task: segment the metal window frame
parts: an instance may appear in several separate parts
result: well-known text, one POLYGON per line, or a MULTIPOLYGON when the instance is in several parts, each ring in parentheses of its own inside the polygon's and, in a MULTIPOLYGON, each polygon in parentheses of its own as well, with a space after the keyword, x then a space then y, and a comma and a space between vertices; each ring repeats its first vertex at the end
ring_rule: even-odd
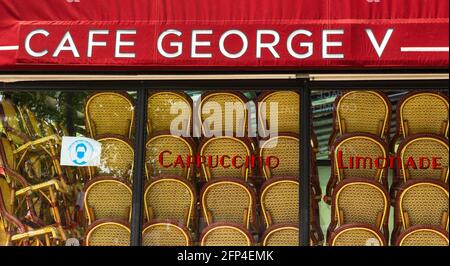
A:
POLYGON ((272 90, 295 89, 301 94, 300 119, 300 185, 299 198, 300 202, 299 237, 301 246, 309 246, 310 242, 309 230, 310 226, 310 166, 309 162, 310 154, 310 127, 312 123, 310 114, 311 110, 311 90, 352 90, 377 89, 381 90, 398 89, 413 90, 432 89, 449 90, 448 75, 437 70, 437 73, 375 74, 366 73, 346 74, 257 74, 179 75, 101 75, 91 74, 74 75, 6 74, 0 75, 0 91, 35 91, 58 90, 67 92, 113 90, 137 92, 136 108, 135 135, 134 143, 136 148, 134 162, 131 234, 131 246, 140 246, 143 221, 144 162, 145 154, 147 98, 148 91, 157 90, 262 90, 267 89, 272 90))
MULTIPOLYGON (((111 80, 102 79, 98 80, 81 78, 56 78, 52 79, 54 75, 41 79, 34 77, 13 77, 7 82, 1 82, 6 80, 5 76, 0 76, 0 90, 5 91, 44 91, 55 90, 75 93, 79 91, 137 91, 136 108, 135 131, 134 140, 135 152, 133 176, 132 218, 130 223, 131 231, 130 246, 140 246, 144 215, 143 210, 144 192, 144 169, 146 132, 147 98, 148 91, 161 90, 201 90, 205 91, 220 90, 238 90, 242 91, 267 90, 281 90, 285 89, 296 90, 302 95, 306 92, 302 88, 306 83, 308 79, 300 79, 293 75, 266 75, 260 79, 258 75, 243 75, 238 78, 234 75, 224 78, 223 74, 216 78, 206 78, 202 75, 191 79, 187 78, 175 79, 150 79, 144 80, 123 78, 111 80)), ((308 230, 300 230, 300 245, 309 245, 309 196, 307 200, 300 203, 300 224, 308 225, 300 227, 308 230)), ((309 163, 301 162, 308 167, 301 167, 300 184, 300 195, 309 194, 309 174, 309 163)), ((300 147, 306 147, 309 151, 309 141, 301 137, 300 147)), ((300 126, 302 136, 306 127, 301 123, 309 121, 302 117, 300 126)), ((308 162, 310 156, 306 157, 301 155, 303 161, 308 162)), ((301 96, 304 101, 308 99, 301 96)), ((309 130, 306 131, 309 136, 309 130)))

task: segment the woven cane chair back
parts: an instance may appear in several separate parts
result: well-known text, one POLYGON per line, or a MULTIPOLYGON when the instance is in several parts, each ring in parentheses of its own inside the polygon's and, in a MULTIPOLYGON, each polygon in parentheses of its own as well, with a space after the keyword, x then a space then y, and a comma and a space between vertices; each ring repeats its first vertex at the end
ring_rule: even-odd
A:
POLYGON ((145 246, 191 246, 193 241, 189 232, 186 228, 175 223, 165 222, 154 222, 156 223, 151 223, 145 226, 144 227, 142 235, 142 245, 145 246))
POLYGON ((338 228, 332 233, 330 240, 331 246, 386 246, 386 241, 384 236, 379 229, 376 228, 376 227, 364 224, 348 224, 350 225, 345 225, 338 228))
POLYGON ((209 137, 233 133, 233 136, 244 137, 247 131, 248 119, 248 111, 246 105, 247 100, 244 95, 238 92, 209 92, 202 95, 199 107, 199 116, 202 123, 202 132, 204 136, 209 137), (211 119, 214 118, 214 113, 221 111, 221 129, 219 125, 211 122, 211 119))
POLYGON ((249 175, 250 167, 246 167, 244 166, 240 168, 236 167, 218 167, 212 168, 219 163, 217 159, 226 154, 230 156, 240 155, 245 163, 245 156, 251 156, 252 152, 251 147, 244 138, 240 139, 227 136, 222 136, 220 137, 216 137, 209 139, 205 139, 203 143, 200 146, 200 155, 205 156, 206 160, 202 165, 202 173, 206 180, 208 180, 220 177, 239 178, 246 181, 249 175), (208 162, 210 156, 212 167, 209 167, 208 162))
POLYGON ((263 143, 260 148, 260 157, 264 160, 270 156, 273 156, 278 158, 279 165, 275 168, 263 167, 263 174, 266 179, 279 176, 299 176, 299 151, 300 153, 299 144, 299 140, 298 135, 290 134, 280 134, 279 136, 271 138, 263 143))
POLYGON ((298 226, 294 225, 282 225, 280 226, 274 226, 266 230, 262 238, 262 246, 299 246, 299 230, 298 226))
POLYGON ((448 230, 449 193, 446 184, 436 181, 421 181, 417 180, 417 182, 411 181, 405 184, 405 186, 400 193, 398 200, 399 205, 398 205, 397 209, 400 213, 403 229, 418 225, 438 226, 448 230))
POLYGON ((113 178, 104 177, 100 177, 92 180, 86 184, 84 196, 84 207, 87 214, 88 222, 90 224, 96 220, 108 218, 113 219, 129 220, 131 211, 132 199, 132 191, 129 185, 125 184, 125 183, 113 178))
POLYGON ((112 135, 108 136, 104 134, 103 136, 99 136, 96 140, 101 143, 102 149, 101 148, 100 166, 95 167, 95 175, 104 175, 113 176, 119 178, 132 180, 131 179, 134 161, 134 149, 131 142, 129 140, 118 135, 116 136, 112 135))
POLYGON ((405 98, 400 102, 397 110, 400 119, 401 135, 405 138, 413 134, 426 133, 431 133, 449 137, 448 136, 449 120, 448 121, 449 113, 449 107, 448 98, 440 94, 429 92, 415 92, 405 96, 405 98))
POLYGON ((191 180, 194 167, 193 165, 176 166, 164 167, 163 165, 173 164, 179 155, 188 156, 186 155, 194 156, 194 148, 191 139, 186 139, 181 137, 168 134, 158 134, 149 139, 146 145, 146 174, 148 179, 161 176, 179 176, 191 180), (163 153, 163 164, 162 166, 159 160, 162 151, 163 153))
POLYGON ((449 167, 449 151, 448 140, 442 137, 427 135, 415 135, 415 136, 407 139, 400 145, 398 150, 402 163, 401 172, 401 176, 405 182, 410 179, 437 179, 446 182, 448 181, 449 167), (417 166, 415 170, 413 166, 407 167, 408 160, 412 158, 417 161, 421 158, 428 158, 431 162, 425 162, 423 167, 417 166), (435 169, 432 166, 431 157, 438 157, 441 170, 435 169))
POLYGON ((264 184, 261 189, 261 195, 260 202, 265 222, 267 229, 271 224, 290 223, 298 224, 299 218, 299 182, 294 178, 274 178, 267 181, 264 184))
POLYGON ((203 214, 207 224, 209 225, 218 222, 230 222, 238 224, 241 224, 248 229, 252 221, 255 210, 255 197, 250 187, 245 183, 236 179, 221 178, 209 182, 203 189, 201 195, 201 201, 203 214))
POLYGON ((128 224, 122 222, 105 220, 95 224, 92 224, 87 230, 85 240, 85 246, 129 246, 130 242, 131 231, 128 224))
POLYGON ((200 239, 200 246, 252 246, 253 242, 252 238, 248 230, 241 226, 230 224, 215 224, 209 226, 204 230, 200 239))
POLYGON ((92 95, 87 100, 85 108, 86 126, 89 136, 93 138, 98 135, 107 134, 115 134, 124 136, 131 139, 133 124, 134 126, 134 107, 133 102, 130 97, 126 94, 114 92, 100 92, 92 95))
POLYGON ((300 123, 299 119, 300 109, 300 97, 298 93, 294 91, 274 91, 266 94, 261 95, 258 100, 258 111, 260 122, 263 125, 268 129, 272 128, 275 125, 271 125, 271 120, 277 123, 278 132, 290 132, 294 133, 299 134, 299 127, 300 123), (277 107, 277 112, 273 113, 274 117, 271 116, 271 105, 276 103, 277 107), (275 121, 275 114, 277 118, 275 121))
POLYGON ((189 227, 194 214, 195 204, 196 201, 195 194, 191 185, 182 179, 178 178, 164 178, 166 177, 153 180, 146 189, 144 194, 145 204, 146 216, 149 221, 153 219, 162 220, 172 220, 178 223, 189 227))
POLYGON ((376 226, 381 230, 388 216, 389 208, 389 202, 387 193, 383 187, 379 183, 372 181, 365 181, 363 180, 353 181, 350 179, 342 182, 337 186, 333 196, 334 211, 333 215, 339 225, 350 224, 354 223, 365 224, 376 226))
POLYGON ((380 138, 361 134, 356 135, 351 134, 340 139, 336 142, 333 149, 334 165, 334 170, 337 177, 337 181, 353 177, 364 178, 381 182, 385 168, 380 168, 375 166, 375 161, 372 161, 373 158, 387 158, 389 153, 387 146, 380 138), (339 168, 339 158, 342 158, 341 163, 348 168, 339 168), (354 158, 353 167, 349 165, 350 158, 354 158), (366 158, 370 158, 367 161, 366 158))
POLYGON ((180 92, 157 92, 150 95, 148 99, 148 112, 147 114, 149 134, 161 131, 170 131, 172 126, 174 126, 173 130, 175 130, 184 134, 189 133, 192 125, 192 102, 187 94, 180 92), (171 124, 177 121, 176 126, 171 124))
POLYGON ((389 127, 391 106, 389 102, 385 96, 379 92, 373 91, 365 91, 359 90, 357 91, 351 91, 344 94, 338 98, 335 110, 335 123, 337 126, 338 132, 342 135, 346 133, 370 133, 385 139, 386 132, 389 127))
POLYGON ((397 244, 395 245, 402 246, 449 246, 449 241, 448 232, 438 227, 420 226, 415 226, 410 228, 401 234, 397 240, 397 244))

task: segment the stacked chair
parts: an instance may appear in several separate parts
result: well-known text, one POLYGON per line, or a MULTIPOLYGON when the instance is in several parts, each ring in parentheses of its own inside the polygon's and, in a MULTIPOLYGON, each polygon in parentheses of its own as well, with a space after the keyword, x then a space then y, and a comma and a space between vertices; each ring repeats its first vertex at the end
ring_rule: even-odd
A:
POLYGON ((397 157, 401 164, 396 170, 393 183, 391 187, 391 194, 394 206, 395 224, 391 240, 391 245, 408 246, 437 245, 448 246, 448 221, 449 217, 448 180, 448 160, 449 148, 448 143, 449 111, 448 97, 438 92, 428 91, 415 91, 405 95, 399 102, 397 106, 397 132, 392 142, 391 148, 395 150, 395 144, 399 142, 396 152, 397 157), (422 157, 438 157, 438 168, 434 169, 431 164, 426 167, 407 167, 409 157, 417 160, 422 157))
POLYGON ((98 92, 89 96, 85 104, 85 116, 87 136, 97 140, 102 146, 102 152, 100 156, 100 166, 94 167, 88 167, 89 181, 84 185, 83 194, 83 207, 86 218, 86 228, 84 236, 84 245, 93 246, 112 245, 116 246, 129 245, 130 241, 130 232, 129 223, 131 218, 132 192, 131 188, 134 157, 134 149, 131 138, 133 134, 134 118, 134 102, 128 94, 119 92, 98 92))
MULTIPOLYGON (((280 165, 275 169, 270 170, 266 167, 262 167, 262 175, 268 181, 273 177, 286 177, 288 181, 292 177, 298 179, 300 175, 299 152, 300 154, 299 138, 300 130, 299 126, 300 122, 300 97, 297 91, 268 91, 261 93, 257 100, 259 104, 257 110, 258 114, 260 128, 266 138, 259 147, 259 154, 261 157, 270 156, 277 156, 280 160, 280 165), (264 132, 270 125, 272 117, 270 113, 270 103, 276 103, 278 107, 278 136, 270 138, 269 132, 264 132)), ((320 201, 322 193, 318 177, 318 170, 316 162, 316 154, 318 150, 318 145, 317 138, 311 128, 311 150, 310 163, 311 173, 310 179, 311 195, 310 225, 311 245, 319 245, 323 242, 324 238, 319 222, 320 220, 318 202, 320 201)), ((296 239, 296 242, 282 241, 277 245, 298 245, 298 237, 294 231, 298 231, 298 218, 296 221, 292 221, 297 229, 293 230, 293 224, 285 224, 286 230, 275 224, 268 226, 265 236, 275 237, 274 233, 281 234, 292 233, 292 241, 296 239)), ((273 238, 271 241, 265 242, 272 245, 276 243, 273 238)), ((295 199, 297 207, 299 203, 298 193, 295 199)))
MULTIPOLYGON (((269 144, 275 140, 260 142, 248 132, 248 99, 241 93, 233 91, 213 91, 202 94, 194 106, 189 96, 181 92, 169 92, 159 91, 149 95, 148 126, 149 137, 146 147, 146 168, 147 184, 145 190, 145 223, 143 231, 143 245, 167 245, 172 246, 197 244, 203 246, 221 245, 248 246, 260 243, 264 245, 298 245, 298 209, 299 143, 298 139, 299 111, 299 94, 291 91, 263 93, 258 99, 268 102, 279 102, 278 110, 283 118, 278 130, 286 133, 281 134, 277 148, 260 147, 259 143, 269 144), (259 160, 255 160, 256 164, 238 169, 231 167, 216 167, 218 158, 223 155, 240 155, 244 164, 245 158, 270 155, 280 156, 281 166, 276 169, 262 169, 259 160), (213 124, 208 117, 217 109, 222 110, 221 127, 213 124), (192 127, 193 115, 202 123, 201 129, 192 127), (185 159, 189 156, 193 159, 189 162, 179 162, 179 154, 185 159), (272 200, 281 196, 286 201, 277 203, 272 200), (226 127, 232 121, 232 127, 226 127), (284 181, 288 187, 284 190, 284 181), (194 112, 195 105, 198 112, 194 112)), ((264 123, 270 123, 270 119, 263 118, 264 123)))
POLYGON ((158 91, 150 94, 148 98, 147 131, 149 136, 146 145, 146 159, 145 170, 147 183, 144 194, 145 222, 142 233, 142 245, 147 246, 192 246, 195 240, 194 234, 198 225, 198 200, 196 182, 196 163, 175 166, 178 156, 185 158, 189 156, 194 157, 196 150, 196 142, 191 138, 193 113, 193 106, 191 98, 186 93, 175 91, 158 91), (159 158, 164 151, 163 158, 159 158))
POLYGON ((1 172, 0 170, 2 200, 0 209, 1 219, 4 223, 2 227, 2 245, 49 245, 62 244, 69 235, 78 235, 73 222, 73 210, 70 206, 73 199, 73 192, 69 187, 67 183, 69 176, 65 174, 59 163, 59 154, 60 136, 52 126, 38 119, 31 110, 25 107, 15 105, 9 99, 2 99, 0 106, 0 112, 3 131, 0 136, 1 140, 1 172))
POLYGON ((374 245, 379 246, 386 243, 389 235, 388 224, 390 202, 387 190, 376 181, 359 178, 354 178, 341 181, 336 187, 332 197, 331 222, 328 229, 328 245, 374 245), (345 230, 341 229, 344 225, 345 230), (380 237, 374 238, 375 235, 380 237))
POLYGON ((391 115, 391 105, 388 98, 380 91, 347 91, 335 99, 333 110, 333 130, 329 140, 331 167, 331 174, 327 187, 324 201, 331 205, 331 220, 327 233, 327 245, 386 245, 389 237, 388 223, 390 200, 388 193, 387 170, 378 168, 372 165, 367 165, 365 158, 385 158, 389 156, 388 144, 391 115), (357 157, 363 158, 355 162, 357 157))
POLYGON ((233 91, 211 91, 202 94, 197 103, 199 120, 202 124, 201 130, 202 138, 199 142, 199 155, 205 157, 205 161, 200 166, 200 183, 202 187, 200 194, 201 216, 199 220, 199 229, 200 235, 198 241, 199 245, 204 246, 224 245, 229 246, 237 245, 242 246, 254 245, 255 236, 259 230, 259 225, 256 219, 256 190, 254 184, 254 170, 251 166, 239 168, 214 167, 218 162, 218 157, 225 155, 238 155, 243 158, 255 155, 255 144, 249 136, 248 127, 248 119, 249 113, 246 106, 248 99, 242 93, 233 91), (211 123, 209 118, 217 110, 221 110, 221 125, 211 123))
POLYGON ((396 106, 397 133, 389 143, 390 103, 382 93, 374 91, 351 91, 345 93, 336 99, 334 107, 334 130, 329 142, 332 171, 324 200, 332 206, 331 222, 328 230, 327 241, 329 245, 387 245, 389 238, 387 224, 389 205, 394 205, 394 226, 390 241, 391 245, 448 245, 448 97, 436 92, 409 92, 396 106), (367 167, 365 158, 387 158, 396 148, 396 158, 393 182, 390 188, 387 180, 388 168, 367 167), (408 167, 408 159, 417 160, 422 157, 439 157, 439 169, 431 169, 431 163, 426 167, 408 167), (390 195, 386 192, 390 189, 390 195))

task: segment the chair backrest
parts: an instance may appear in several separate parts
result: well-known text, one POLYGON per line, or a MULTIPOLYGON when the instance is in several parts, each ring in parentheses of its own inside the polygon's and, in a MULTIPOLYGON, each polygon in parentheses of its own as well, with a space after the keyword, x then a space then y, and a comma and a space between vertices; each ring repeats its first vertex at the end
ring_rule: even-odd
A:
POLYGON ((389 131, 390 118, 391 114, 391 106, 387 97, 383 93, 376 91, 359 90, 355 91, 349 91, 340 96, 335 100, 334 113, 334 128, 337 129, 340 135, 347 133, 370 133, 378 136, 382 138, 386 137, 389 131))
POLYGON ((219 178, 210 181, 204 186, 201 192, 201 205, 204 217, 208 225, 218 222, 231 222, 241 224, 247 228, 249 228, 250 224, 254 219, 255 211, 255 196, 251 188, 244 182, 238 179, 224 178, 219 178))
POLYGON ((242 137, 247 133, 248 117, 248 111, 246 106, 247 98, 239 92, 235 91, 222 91, 218 92, 210 91, 201 95, 200 102, 198 106, 198 114, 199 119, 202 123, 202 134, 207 137, 218 136, 218 134, 222 135, 226 133, 229 134, 233 133, 233 136, 242 137), (221 115, 221 127, 213 121, 219 111, 221 115))
POLYGON ((116 92, 98 92, 90 96, 87 100, 85 105, 86 129, 89 136, 93 138, 102 134, 116 134, 131 138, 132 130, 134 123, 134 106, 133 101, 128 94, 116 92))
POLYGON ((174 165, 174 163, 180 154, 184 159, 188 156, 194 158, 195 150, 195 145, 192 139, 172 135, 169 132, 165 133, 155 134, 150 137, 146 144, 146 175, 148 180, 153 177, 166 176, 179 176, 191 181, 194 173, 195 164, 185 165, 174 165))
POLYGON ((0 175, 0 246, 6 246, 10 244, 11 240, 11 235, 15 233, 24 233, 26 230, 25 224, 24 226, 21 221, 13 215, 12 204, 10 203, 11 199, 11 190, 7 182, 4 177, 0 175))
POLYGON ((0 133, 0 144, 1 142, 0 149, 0 167, 1 167, 5 166, 15 170, 16 164, 16 157, 14 153, 14 148, 12 144, 8 139, 3 133, 0 133))
POLYGON ((448 232, 442 228, 430 226, 424 226, 418 225, 420 226, 414 226, 409 228, 400 234, 396 241, 396 246, 447 246, 448 248, 449 243, 449 239, 448 232))
POLYGON ((290 177, 277 177, 266 181, 261 188, 260 201, 262 211, 267 229, 271 224, 290 223, 298 224, 299 218, 299 183, 298 179, 290 177))
POLYGON ((270 138, 262 143, 259 149, 259 155, 262 159, 263 167, 261 167, 265 178, 268 179, 279 176, 299 176, 299 155, 300 151, 299 138, 297 134, 289 133, 280 133, 278 136, 270 138), (271 156, 278 158, 278 166, 274 167, 275 162, 271 162, 272 168, 268 167, 267 159, 271 156))
POLYGON ((388 218, 389 212, 389 199, 387 190, 377 182, 372 180, 360 179, 355 179, 342 180, 336 187, 333 192, 332 201, 332 223, 341 226, 345 224, 358 223, 373 225, 382 230, 388 218))
POLYGON ((85 246, 129 246, 130 244, 131 231, 128 223, 118 220, 111 220, 106 219, 97 221, 89 226, 85 234, 85 246))
POLYGON ((218 137, 214 137, 209 139, 204 139, 200 145, 199 149, 200 151, 200 155, 206 157, 202 165, 202 176, 207 180, 219 177, 224 177, 239 178, 246 181, 249 175, 251 166, 247 167, 245 166, 246 156, 251 156, 253 153, 250 142, 247 138, 237 138, 226 136, 222 136, 218 137), (237 160, 236 164, 243 164, 243 167, 235 167, 231 166, 232 162, 230 158, 227 163, 231 167, 222 167, 219 163, 219 158, 224 155, 227 155, 231 157, 236 156, 240 156, 241 158, 237 160))
POLYGON ((190 131, 192 127, 192 122, 193 106, 191 98, 183 92, 167 91, 162 92, 156 92, 151 94, 148 98, 148 111, 147 115, 148 125, 148 130, 149 134, 161 131, 170 131, 172 123, 176 122, 174 129, 178 132, 183 133, 185 137, 190 131))
POLYGON ((299 231, 298 224, 278 224, 280 225, 275 225, 268 228, 265 232, 263 236, 261 242, 262 246, 299 246, 299 231))
POLYGON ((4 132, 11 141, 15 144, 20 145, 26 142, 24 138, 26 134, 22 120, 18 111, 16 107, 11 100, 3 99, 0 103, 0 118, 2 126, 4 132))
POLYGON ((101 135, 96 138, 97 141, 101 143, 102 149, 101 148, 100 166, 90 168, 91 172, 91 176, 102 175, 114 176, 114 177, 131 180, 134 162, 134 150, 133 145, 130 140, 119 135, 101 135))
POLYGON ((33 138, 38 138, 43 137, 45 136, 42 123, 30 109, 26 107, 18 107, 19 113, 22 120, 22 124, 23 124, 27 134, 33 138))
POLYGON ((200 246, 251 246, 254 242, 252 237, 249 231, 245 228, 238 224, 226 223, 216 223, 206 227, 203 231, 200 237, 199 242, 200 246))
POLYGON ((386 246, 387 242, 384 236, 380 230, 374 226, 369 224, 347 224, 337 228, 337 229, 332 232, 329 243, 332 246, 386 246))
POLYGON ((421 225, 437 226, 448 230, 449 204, 449 198, 448 185, 442 182, 435 180, 409 180, 402 188, 399 192, 396 208, 401 220, 403 229, 407 229, 412 226, 421 225))
POLYGON ((96 220, 107 218, 112 219, 116 219, 129 220, 131 211, 132 199, 132 191, 129 185, 116 179, 109 177, 97 177, 86 183, 84 190, 84 206, 87 216, 89 225, 96 220))
POLYGON ((449 122, 449 105, 447 96, 434 92, 421 92, 415 91, 404 96, 397 106, 397 121, 399 134, 405 138, 411 135, 421 133, 431 133, 449 137, 448 136, 449 122))
POLYGON ((425 134, 416 134, 418 135, 411 136, 405 139, 400 145, 397 151, 399 157, 402 162, 399 175, 406 181, 410 179, 437 179, 446 182, 448 181, 449 169, 449 150, 448 139, 437 135, 425 134), (433 157, 438 158, 439 167, 440 169, 433 168, 433 157), (417 165, 416 168, 408 164, 408 159, 413 159, 417 165), (420 158, 427 158, 428 161, 424 161, 423 167, 420 167, 420 158))
POLYGON ((142 245, 145 246, 192 246, 192 238, 189 230, 185 227, 176 223, 170 222, 164 221, 166 222, 152 222, 145 225, 142 234, 142 245))
POLYGON ((11 186, 10 182, 4 175, 0 173, 0 190, 2 197, 0 200, 2 200, 2 209, 6 212, 12 214, 14 210, 14 206, 13 202, 11 202, 14 196, 14 194, 13 196, 14 191, 11 186))
POLYGON ((145 190, 144 196, 146 216, 149 221, 154 219, 161 220, 172 220, 187 227, 190 226, 195 213, 196 201, 195 193, 193 187, 186 181, 180 178, 165 177, 161 177, 151 181, 145 190))
POLYGON ((299 134, 299 128, 300 120, 299 122, 300 106, 300 95, 295 91, 268 91, 261 94, 258 98, 258 120, 261 125, 266 125, 262 128, 266 129, 270 129, 274 125, 271 125, 271 119, 274 120, 274 117, 271 117, 271 104, 277 104, 277 122, 278 132, 290 132, 294 133, 299 134))
POLYGON ((382 165, 390 162, 388 161, 379 160, 379 167, 376 166, 376 162, 377 158, 388 158, 389 152, 387 145, 382 139, 376 136, 368 134, 347 134, 337 140, 336 141, 332 148, 332 162, 334 162, 333 170, 334 174, 338 181, 348 178, 358 177, 377 181, 381 183, 385 182, 383 178, 386 167, 382 165), (350 161, 351 157, 354 162, 350 166, 350 161))

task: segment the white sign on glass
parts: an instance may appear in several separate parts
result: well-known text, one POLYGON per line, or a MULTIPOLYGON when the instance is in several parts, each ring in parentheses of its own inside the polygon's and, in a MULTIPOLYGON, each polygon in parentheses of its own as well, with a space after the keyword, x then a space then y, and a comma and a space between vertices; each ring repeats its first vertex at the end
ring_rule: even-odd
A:
POLYGON ((74 137, 62 136, 62 143, 60 161, 60 165, 73 166, 100 166, 101 143, 93 139, 88 138, 84 137, 74 137))

